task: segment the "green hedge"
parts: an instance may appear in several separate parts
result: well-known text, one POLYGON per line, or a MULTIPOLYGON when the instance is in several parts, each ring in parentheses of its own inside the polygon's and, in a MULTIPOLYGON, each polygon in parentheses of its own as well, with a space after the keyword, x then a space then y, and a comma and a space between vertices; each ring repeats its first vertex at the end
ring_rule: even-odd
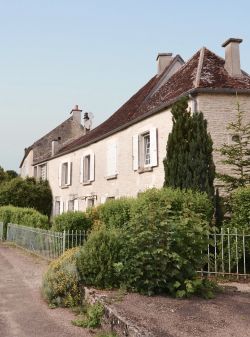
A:
MULTIPOLYGON (((233 192, 230 199, 230 203, 232 215, 231 220, 229 227, 233 228, 237 228, 241 233, 244 229, 246 233, 246 234, 250 234, 250 186, 246 187, 239 188, 233 192)), ((228 228, 228 223, 227 226, 228 228)))
POLYGON ((18 207, 23 207, 34 208, 39 212, 48 216, 52 215, 51 214, 52 208, 52 193, 48 181, 39 180, 39 181, 33 178, 29 178, 23 179, 18 177, 5 182, 0 185, 0 206, 11 205, 18 207))
MULTIPOLYGON (((206 263, 200 253, 208 247, 207 235, 213 211, 212 203, 206 194, 190 191, 184 192, 179 190, 165 189, 151 189, 139 195, 130 205, 128 219, 117 226, 117 222, 111 225, 107 219, 107 226, 103 226, 98 230, 92 232, 87 242, 80 252, 77 263, 82 282, 88 285, 104 288, 123 286, 130 290, 149 294, 166 293, 181 297, 207 290, 206 297, 211 295, 208 284, 196 279, 196 271, 206 263), (117 229, 120 225, 122 230, 117 229)), ((118 201, 113 201, 112 206, 118 201)))
POLYGON ((31 208, 23 208, 11 206, 3 206, 1 207, 0 208, 0 221, 4 223, 5 226, 8 223, 12 223, 31 227, 47 229, 49 228, 49 222, 48 217, 31 208))
POLYGON ((70 230, 87 230, 91 227, 91 222, 89 218, 87 217, 86 213, 82 212, 78 211, 80 212, 70 212, 64 213, 53 218, 52 226, 52 230, 56 231, 61 232, 65 230, 67 231, 70 230))
POLYGON ((130 211, 133 203, 136 199, 128 198, 119 198, 121 199, 109 200, 103 204, 96 207, 90 208, 87 210, 87 214, 94 228, 98 228, 100 225, 104 225, 108 228, 122 228, 127 225, 130 219, 130 211))
POLYGON ((51 263, 46 273, 44 274, 42 286, 42 293, 44 298, 52 305, 66 307, 71 307, 79 305, 82 303, 83 295, 83 291, 80 285, 79 280, 79 275, 76 266, 76 258, 80 248, 74 248, 67 251, 59 258, 51 263))

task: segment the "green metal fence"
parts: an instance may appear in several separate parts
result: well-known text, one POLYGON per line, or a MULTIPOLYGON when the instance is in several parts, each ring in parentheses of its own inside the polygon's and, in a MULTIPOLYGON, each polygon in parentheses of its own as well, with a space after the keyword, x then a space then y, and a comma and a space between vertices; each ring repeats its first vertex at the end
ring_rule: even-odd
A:
POLYGON ((72 231, 56 232, 35 228, 12 224, 7 224, 7 241, 13 242, 17 245, 22 247, 32 252, 37 255, 41 256, 49 260, 53 260, 63 254, 65 250, 71 248, 83 245, 85 241, 86 237, 86 233, 83 231, 72 231))
POLYGON ((4 231, 4 225, 1 221, 0 224, 0 241, 4 240, 3 239, 4 231))

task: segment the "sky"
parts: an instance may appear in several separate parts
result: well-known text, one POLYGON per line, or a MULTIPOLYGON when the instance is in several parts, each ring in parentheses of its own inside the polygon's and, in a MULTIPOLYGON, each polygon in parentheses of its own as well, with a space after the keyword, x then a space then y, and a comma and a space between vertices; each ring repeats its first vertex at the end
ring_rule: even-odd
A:
POLYGON ((250 74, 250 0, 171 1, 165 0, 104 0, 0 0, 0 155, 0 166, 17 171, 24 153, 24 149, 69 117, 70 111, 77 103, 83 110, 94 114, 93 125, 97 126, 114 112, 152 77, 156 74, 156 57, 159 52, 171 52, 175 55, 179 54, 187 61, 197 50, 205 46, 224 58, 224 50, 220 45, 229 37, 240 37, 244 40, 240 47, 242 68, 250 74))

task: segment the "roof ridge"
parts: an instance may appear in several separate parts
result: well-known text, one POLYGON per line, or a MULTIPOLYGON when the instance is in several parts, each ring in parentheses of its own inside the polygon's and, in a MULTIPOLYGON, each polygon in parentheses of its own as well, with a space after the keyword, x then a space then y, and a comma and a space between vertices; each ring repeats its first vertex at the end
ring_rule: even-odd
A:
POLYGON ((197 88, 199 86, 201 74, 202 69, 203 65, 204 58, 206 47, 202 47, 200 50, 199 62, 198 63, 196 77, 194 83, 194 87, 197 88))

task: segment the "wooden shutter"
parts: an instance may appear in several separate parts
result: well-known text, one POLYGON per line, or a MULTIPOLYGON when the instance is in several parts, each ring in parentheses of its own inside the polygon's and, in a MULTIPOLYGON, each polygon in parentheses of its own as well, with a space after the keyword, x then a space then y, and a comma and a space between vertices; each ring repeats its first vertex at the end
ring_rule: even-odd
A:
POLYGON ((59 186, 60 188, 62 185, 62 163, 60 163, 59 168, 58 178, 59 186))
POLYGON ((71 185, 71 177, 72 167, 72 163, 69 161, 67 161, 68 170, 67 174, 68 172, 67 177, 67 184, 65 185, 71 185))
POLYGON ((138 170, 139 162, 139 138, 138 134, 136 135, 135 136, 134 134, 132 143, 133 151, 133 170, 138 170))
POLYGON ((65 212, 68 212, 69 208, 69 200, 66 200, 65 205, 65 212))
POLYGON ((83 183, 83 171, 84 157, 81 157, 80 164, 80 183, 83 183))
POLYGON ((61 198, 60 203, 60 213, 61 215, 64 211, 64 203, 61 198))
POLYGON ((150 165, 152 166, 156 166, 158 165, 158 161, 157 144, 157 130, 155 127, 150 129, 150 165))
POLYGON ((103 204, 106 202, 107 197, 105 196, 101 196, 101 198, 100 203, 103 204))
POLYGON ((79 209, 79 203, 78 199, 75 199, 74 202, 74 211, 78 211, 79 209))
POLYGON ((108 143, 107 152, 107 176, 111 176, 117 174, 117 146, 116 142, 111 142, 113 143, 108 143))
POLYGON ((95 179, 95 157, 93 152, 91 155, 90 153, 90 181, 94 181, 95 179))

